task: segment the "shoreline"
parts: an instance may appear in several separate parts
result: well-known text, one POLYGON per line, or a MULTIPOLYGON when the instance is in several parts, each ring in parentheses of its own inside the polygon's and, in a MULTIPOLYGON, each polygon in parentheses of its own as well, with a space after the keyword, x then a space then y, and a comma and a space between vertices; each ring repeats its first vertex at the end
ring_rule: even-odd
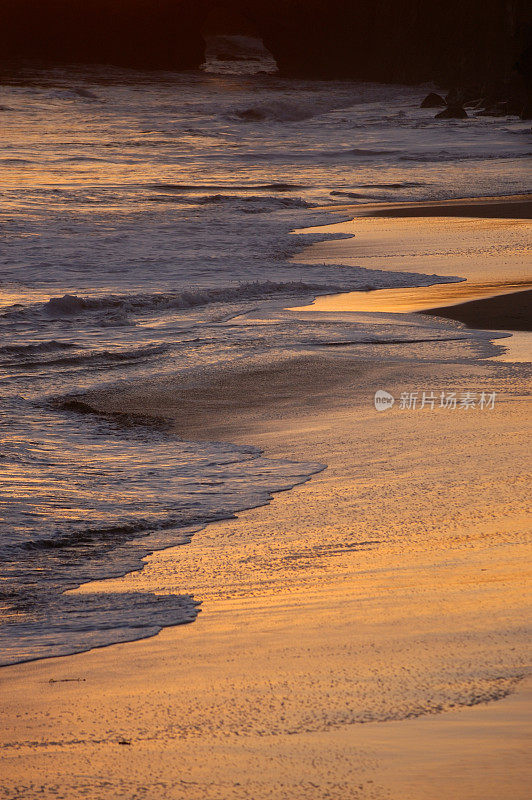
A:
POLYGON ((532 231, 532 195, 521 195, 412 203, 375 203, 340 206, 337 211, 353 213, 351 221, 325 226, 328 232, 342 234, 344 238, 312 244, 294 259, 295 263, 337 263, 395 272, 404 270, 406 261, 408 271, 445 277, 447 281, 423 287, 380 289, 365 293, 356 291, 316 298, 305 310, 336 312, 385 313, 400 314, 418 312, 466 322, 472 327, 489 330, 492 317, 495 330, 530 330, 525 308, 521 309, 521 302, 529 299, 528 290, 532 290, 532 275, 529 256, 522 244, 532 231), (457 310, 467 304, 463 311, 457 310))
MULTIPOLYGON (((516 287, 500 285, 506 292, 487 298, 461 302, 453 305, 424 310, 420 313, 448 318, 464 323, 471 328, 499 330, 532 331, 532 309, 530 303, 532 296, 532 290, 528 289, 512 291, 516 287)), ((391 209, 375 209, 372 213, 376 216, 406 217, 433 216, 454 216, 458 217, 478 215, 483 218, 512 219, 532 219, 532 195, 517 195, 500 197, 452 200, 442 203, 405 204, 391 209)))
POLYGON ((440 216, 455 217, 470 217, 512 219, 532 219, 532 194, 507 195, 478 197, 468 197, 452 199, 414 202, 382 203, 364 204, 364 208, 370 211, 371 216, 396 218, 405 217, 436 217, 440 216))
POLYGON ((195 624, 166 628, 154 638, 0 669, 3 692, 4 800, 21 796, 78 799, 96 785, 101 800, 127 796, 157 800, 264 800, 320 800, 328 794, 336 800, 447 800, 459 780, 463 800, 524 800, 529 786, 522 717, 527 699, 525 578, 522 567, 529 551, 524 536, 528 450, 522 434, 528 414, 527 367, 489 362, 434 364, 371 363, 330 354, 281 360, 263 368, 208 375, 204 383, 186 384, 177 376, 91 395, 96 411, 147 414, 173 419, 174 432, 186 438, 228 440, 260 447, 268 457, 328 463, 328 468, 293 490, 276 494, 268 505, 239 513, 235 519, 208 525, 185 546, 159 551, 146 558, 143 571, 79 587, 77 594, 118 591, 191 592, 204 606, 195 624), (499 398, 493 411, 401 411, 398 403, 385 415, 374 410, 373 395, 381 387, 398 395, 423 388, 496 390, 499 398))
POLYGON ((191 402, 187 418, 175 383, 113 400, 130 409, 152 397, 155 412, 164 405, 178 432, 256 444, 271 458, 328 460, 328 468, 301 486, 275 496, 269 505, 240 513, 236 519, 209 525, 186 545, 152 554, 141 572, 81 587, 76 593, 190 590, 202 604, 202 613, 193 625, 165 628, 156 638, 0 669, 3 694, 5 799, 18 796, 8 788, 23 785, 29 798, 41 787, 64 786, 68 798, 82 797, 85 773, 106 777, 97 790, 105 800, 122 796, 202 800, 278 797, 319 800, 328 792, 337 799, 446 800, 458 774, 467 800, 525 799, 529 783, 522 750, 525 656, 522 564, 528 551, 520 536, 527 490, 523 472, 529 455, 521 433, 528 404, 508 396, 491 412, 391 412, 381 415, 371 407, 374 390, 384 385, 395 394, 432 381, 449 388, 474 382, 485 388, 520 385, 521 369, 506 365, 419 365, 406 376, 400 364, 378 365, 325 358, 282 363, 260 373, 237 373, 209 386, 203 404, 192 411, 198 387, 188 388, 191 402), (234 413, 216 411, 222 393, 234 413), (442 493, 453 495, 454 514, 441 501, 442 493), (498 742, 510 732, 512 744, 502 753, 498 742), (333 767, 334 777, 323 766, 323 758, 333 767))
POLYGON ((367 216, 398 218, 403 217, 424 217, 444 216, 459 217, 479 215, 484 218, 490 218, 494 217, 506 219, 511 218, 532 219, 532 193, 517 193, 509 195, 491 195, 475 197, 469 196, 458 198, 418 201, 373 201, 355 204, 350 203, 322 206, 323 210, 338 212, 353 211, 356 215, 367 216))

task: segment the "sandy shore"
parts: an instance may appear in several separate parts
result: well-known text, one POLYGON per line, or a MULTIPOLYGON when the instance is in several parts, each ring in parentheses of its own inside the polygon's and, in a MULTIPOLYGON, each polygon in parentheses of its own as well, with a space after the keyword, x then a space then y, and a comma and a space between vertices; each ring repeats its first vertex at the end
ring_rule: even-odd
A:
MULTIPOLYGON (((454 280, 445 283, 437 282, 432 286, 346 293, 339 295, 320 297, 309 307, 317 311, 388 313, 432 312, 437 309, 508 294, 515 294, 515 302, 527 299, 529 294, 517 300, 517 293, 532 289, 532 273, 528 243, 532 234, 531 210, 532 202, 530 196, 518 196, 513 198, 491 198, 410 204, 363 204, 338 208, 340 214, 352 213, 352 220, 329 225, 319 230, 340 235, 345 238, 314 244, 297 257, 297 261, 337 264, 396 272, 403 271, 439 276, 454 280)), ((494 312, 494 329, 501 329, 495 317, 504 316, 505 329, 514 329, 513 312, 509 308, 502 314, 496 304, 477 307, 476 314, 480 327, 491 328, 490 312, 494 312)), ((515 325, 524 325, 516 316, 515 325)))
POLYGON ((126 798, 208 800, 313 800, 354 798, 400 800, 521 800, 528 796, 530 777, 526 752, 528 685, 526 565, 529 547, 529 367, 497 362, 431 364, 369 363, 334 353, 273 363, 268 367, 209 376, 189 386, 178 377, 93 396, 92 403, 101 410, 162 414, 174 420, 176 432, 189 438, 222 439, 260 445, 269 457, 321 461, 329 467, 302 486, 274 497, 270 504, 204 529, 188 545, 153 554, 142 572, 84 587, 77 591, 191 592, 204 605, 196 623, 165 630, 154 639, 2 669, 2 798, 126 798), (424 390, 497 392, 494 409, 400 409, 399 394, 424 390), (374 410, 375 390, 387 389, 398 401, 384 414, 374 410))

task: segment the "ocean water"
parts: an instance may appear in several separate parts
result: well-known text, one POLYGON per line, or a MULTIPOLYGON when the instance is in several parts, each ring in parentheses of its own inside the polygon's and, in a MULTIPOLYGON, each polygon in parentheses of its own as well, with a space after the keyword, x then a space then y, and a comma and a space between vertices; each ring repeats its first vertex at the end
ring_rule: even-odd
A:
POLYGON ((0 114, 3 125, 0 154, 0 372, 2 444, 0 461, 0 665, 75 652, 155 634, 162 626, 194 621, 201 598, 146 595, 68 595, 64 591, 96 578, 111 577, 141 568, 143 556, 156 549, 186 543, 208 523, 267 502, 273 493, 303 482, 325 465, 265 459, 254 446, 179 441, 164 421, 104 417, 80 412, 85 390, 174 373, 191 374, 287 359, 342 342, 365 358, 422 359, 468 358, 490 350, 486 335, 434 319, 365 320, 363 325, 330 317, 303 319, 285 310, 325 293, 434 284, 450 278, 401 272, 295 263, 291 259, 320 234, 294 235, 293 230, 331 222, 326 206, 373 201, 420 200, 524 191, 529 124, 512 119, 474 118, 463 121, 434 121, 434 111, 418 108, 426 88, 353 83, 286 81, 275 76, 270 57, 255 49, 243 57, 242 42, 224 43, 224 53, 214 48, 205 71, 194 73, 143 73, 106 68, 23 69, 1 76, 0 114))

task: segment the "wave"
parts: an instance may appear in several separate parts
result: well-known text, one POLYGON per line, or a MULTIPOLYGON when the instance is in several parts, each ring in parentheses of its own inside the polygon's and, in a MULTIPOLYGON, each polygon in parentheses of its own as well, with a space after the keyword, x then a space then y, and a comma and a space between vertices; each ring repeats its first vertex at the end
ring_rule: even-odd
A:
MULTIPOLYGON (((54 317, 77 316, 93 312, 121 312, 137 314, 151 313, 167 310, 184 310, 205 305, 250 300, 262 300, 281 295, 298 295, 312 293, 332 293, 346 290, 345 285, 310 283, 295 281, 284 282, 256 281, 229 287, 210 288, 164 293, 124 295, 111 295, 100 297, 85 297, 69 294, 52 298, 48 302, 36 304, 22 308, 20 306, 8 308, 5 314, 25 315, 39 313, 54 317)), ((374 288, 363 286, 364 290, 374 288)))
MULTIPOLYGON (((205 306, 253 301, 266 301, 281 297, 302 300, 308 297, 354 291, 368 291, 399 286, 426 286, 435 284, 462 281, 461 277, 453 276, 425 275, 410 273, 388 273, 360 268, 353 271, 337 267, 334 273, 337 282, 265 281, 242 282, 237 285, 212 287, 156 293, 145 293, 88 297, 71 294, 51 298, 47 301, 25 305, 16 304, 4 308, 0 315, 5 320, 75 319, 90 314, 95 315, 90 322, 104 326, 117 326, 134 324, 130 315, 137 316, 192 309, 205 306)), ((331 238, 337 239, 340 234, 330 234, 331 238)), ((320 233, 320 240, 327 235, 320 233)))
POLYGON ((94 367, 101 366, 110 367, 114 365, 125 365, 129 363, 151 358, 164 353, 169 349, 169 345, 152 345, 143 347, 115 351, 109 350, 99 350, 61 357, 24 360, 9 363, 12 369, 39 369, 44 367, 69 366, 73 367, 80 366, 87 366, 94 367))
POLYGON ((346 197, 350 199, 368 199, 368 195, 356 192, 338 190, 330 191, 330 196, 335 196, 346 197))
POLYGON ((350 155, 365 157, 369 157, 385 155, 396 155, 402 151, 395 149, 382 149, 360 148, 353 148, 346 150, 334 151, 324 154, 328 157, 350 155))
POLYGON ((230 204, 243 213, 270 213, 278 210, 289 209, 302 209, 312 207, 311 204, 300 198, 282 197, 269 197, 251 196, 242 198, 229 195, 218 194, 216 195, 209 195, 199 199, 199 204, 204 205, 215 205, 230 204))
POLYGON ((226 116, 230 119, 245 122, 262 122, 266 121, 287 122, 302 121, 313 117, 320 113, 319 111, 306 104, 299 105, 295 103, 272 102, 267 104, 262 104, 233 110, 226 116))
POLYGON ((460 336, 448 336, 443 331, 441 336, 435 337, 414 338, 410 337, 402 338, 370 338, 335 341, 309 340, 307 345, 322 347, 337 348, 358 345, 377 345, 381 346, 410 344, 429 343, 456 341, 462 341, 471 338, 470 334, 467 332, 460 336))
POLYGON ((289 191, 311 188, 303 184, 297 184, 282 182, 277 183, 255 184, 187 184, 159 183, 149 184, 145 187, 159 191, 180 192, 194 192, 198 193, 206 191, 211 192, 219 192, 236 191, 240 192, 251 191, 289 191))
POLYGON ((46 609, 46 613, 32 611, 33 622, 28 622, 22 612, 27 609, 16 607, 19 614, 11 615, 24 621, 10 622, 0 629, 0 667, 45 658, 69 655, 120 642, 128 642, 155 636, 164 627, 191 623, 196 619, 201 603, 189 595, 160 595, 138 592, 63 595, 46 609), (43 637, 43 628, 48 635, 43 637))
POLYGON ((164 203, 181 203, 191 205, 209 205, 230 206, 232 210, 244 213, 269 213, 285 209, 303 209, 312 207, 312 205, 300 198, 287 197, 249 196, 242 197, 237 195, 217 194, 206 195, 198 197, 194 195, 171 194, 157 195, 147 198, 147 202, 164 203))
POLYGON ((356 100, 352 93, 342 94, 331 93, 330 95, 320 98, 316 96, 306 97, 302 93, 301 97, 292 97, 281 100, 274 99, 234 108, 223 115, 230 120, 250 123, 257 122, 277 122, 286 123, 303 121, 324 115, 332 112, 351 107, 356 100))
MULTIPOLYGON (((358 188, 362 189, 379 190, 402 189, 415 188, 430 185, 426 182, 410 181, 403 181, 405 182, 385 183, 368 183, 360 184, 358 188)), ((352 199, 374 199, 374 196, 355 191, 345 190, 335 190, 330 192, 331 197, 332 196, 346 197, 352 199)), ((393 151, 385 151, 389 153, 393 151)))
POLYGON ((98 157, 91 156, 85 155, 75 155, 56 159, 51 163, 67 163, 90 162, 105 162, 106 160, 102 158, 98 157))
POLYGON ((532 152, 521 153, 504 151, 487 153, 485 152, 467 153, 453 152, 446 150, 429 153, 415 153, 399 156, 400 161, 425 163, 426 162, 473 161, 490 161, 502 159, 517 159, 530 158, 532 152))
POLYGON ((78 347, 76 343, 62 342, 55 340, 50 340, 36 343, 21 345, 12 345, 0 346, 0 355, 12 357, 38 355, 49 352, 68 350, 74 349, 78 347))
POLYGON ((75 87, 67 89, 58 89, 47 91, 49 99, 70 100, 84 99, 87 100, 99 100, 100 98, 93 92, 87 89, 80 87, 75 87))
POLYGON ((268 152, 252 151, 236 154, 235 158, 253 163, 258 161, 277 162, 290 164, 294 162, 308 161, 312 162, 335 159, 358 158, 383 158, 397 155, 403 151, 395 149, 355 148, 344 148, 346 149, 332 150, 311 149, 305 150, 292 150, 268 152))
POLYGON ((404 182, 388 183, 370 183, 360 184, 360 188, 381 189, 392 189, 413 188, 425 186, 430 184, 426 182, 420 181, 402 181, 404 182))

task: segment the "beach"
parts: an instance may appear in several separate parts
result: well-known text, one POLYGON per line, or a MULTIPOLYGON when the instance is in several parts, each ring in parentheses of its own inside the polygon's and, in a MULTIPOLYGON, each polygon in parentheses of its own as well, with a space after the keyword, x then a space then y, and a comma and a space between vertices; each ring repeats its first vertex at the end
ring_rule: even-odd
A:
POLYGON ((185 798, 189 800, 306 799, 417 800, 525 800, 531 780, 526 756, 530 691, 527 651, 527 562, 530 556, 529 492, 530 364, 499 360, 512 330, 529 331, 530 266, 524 245, 529 228, 530 198, 440 203, 435 207, 355 208, 353 220, 328 227, 353 237, 319 242, 294 258, 310 263, 350 263, 393 272, 408 260, 408 271, 468 279, 411 288, 388 288, 319 297, 311 306, 294 306, 293 317, 318 319, 344 315, 352 324, 368 315, 438 315, 462 337, 465 326, 509 333, 486 336, 486 356, 477 358, 469 341, 439 343, 450 354, 436 362, 365 358, 342 343, 259 365, 206 370, 200 378, 176 374, 88 392, 84 401, 98 413, 163 416, 182 439, 255 445, 269 458, 321 463, 327 467, 296 488, 275 494, 270 503, 204 527, 186 544, 147 555, 143 569, 115 579, 86 583, 71 594, 150 592, 163 596, 188 592, 202 605, 194 623, 166 628, 153 638, 0 669, 4 798, 185 798), (396 400, 386 412, 376 410, 373 396, 382 389, 396 400), (454 392, 458 404, 441 405, 454 392))

